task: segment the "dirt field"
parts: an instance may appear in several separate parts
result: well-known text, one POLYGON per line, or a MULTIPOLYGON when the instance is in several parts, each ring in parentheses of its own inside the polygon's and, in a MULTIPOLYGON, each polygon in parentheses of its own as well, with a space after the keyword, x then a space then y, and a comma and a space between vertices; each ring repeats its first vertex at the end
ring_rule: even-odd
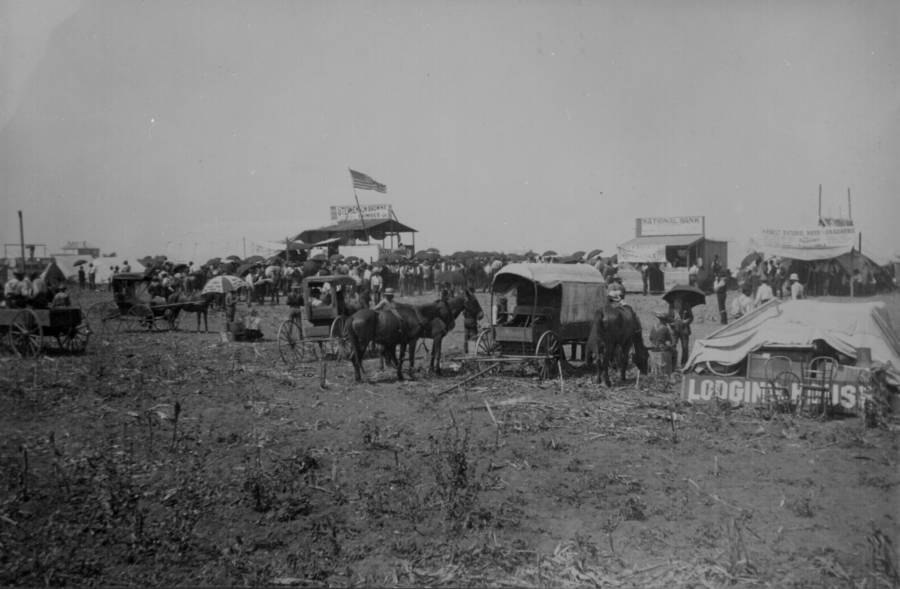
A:
MULTIPOLYGON (((475 371, 461 360, 461 325, 446 345, 445 376, 399 382, 373 358, 367 361, 371 383, 355 384, 349 362, 327 364, 327 387, 321 388, 317 363, 288 369, 279 358, 273 336, 288 307, 261 306, 267 340, 257 344, 221 342, 221 316, 212 316, 209 334, 192 332, 193 317, 183 319, 181 331, 94 337, 84 356, 51 355, 33 362, 0 355, 0 585, 179 585, 677 587, 764 586, 787 587, 890 587, 899 584, 897 547, 900 540, 900 439, 897 426, 866 428, 860 417, 822 422, 779 415, 766 420, 751 409, 718 404, 688 406, 678 400, 678 384, 652 377, 607 390, 576 369, 560 382, 541 382, 527 369, 482 377, 451 391, 446 390, 475 371)), ((628 295, 648 328, 660 299, 628 295)), ((719 327, 713 310, 700 307, 694 332, 701 337, 719 327)), ((900 326, 900 298, 887 296, 895 326, 900 326)), ((83 305, 110 295, 90 293, 80 299, 83 305)))

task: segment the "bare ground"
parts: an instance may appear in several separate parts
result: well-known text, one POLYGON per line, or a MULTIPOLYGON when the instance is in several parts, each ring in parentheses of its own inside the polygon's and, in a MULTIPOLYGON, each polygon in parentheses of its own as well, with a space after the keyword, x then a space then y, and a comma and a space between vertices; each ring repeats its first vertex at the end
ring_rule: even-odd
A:
MULTIPOLYGON (((211 317, 211 333, 193 333, 193 318, 183 320, 181 331, 94 337, 84 356, 51 355, 32 362, 0 355, 0 585, 548 586, 673 587, 769 586, 788 587, 897 587, 900 483, 898 425, 867 428, 860 417, 821 421, 778 415, 767 419, 752 408, 713 404, 689 406, 678 399, 677 379, 645 378, 606 390, 577 368, 560 382, 540 382, 528 367, 484 376, 447 391, 475 370, 462 360, 460 328, 449 337, 445 376, 399 382, 374 359, 366 361, 372 382, 355 384, 349 363, 328 362, 325 388, 315 362, 288 368, 279 358, 273 334, 288 312, 285 306, 262 306, 267 340, 257 344, 222 343, 220 316, 211 317)), ((714 311, 700 308, 695 333, 700 337, 718 327, 714 311)), ((628 296, 648 326, 659 299, 628 296)), ((887 299, 896 326, 900 305, 895 294, 887 299)), ((81 303, 108 298, 107 293, 86 293, 81 303)))

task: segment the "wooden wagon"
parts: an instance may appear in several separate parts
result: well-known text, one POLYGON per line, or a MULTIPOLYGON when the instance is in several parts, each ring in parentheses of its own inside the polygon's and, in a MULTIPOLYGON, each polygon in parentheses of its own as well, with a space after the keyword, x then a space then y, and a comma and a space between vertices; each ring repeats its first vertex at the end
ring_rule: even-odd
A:
POLYGON ((572 359, 580 348, 583 355, 594 315, 606 300, 606 284, 601 273, 590 265, 578 264, 514 263, 501 268, 493 277, 491 291, 492 324, 478 335, 475 348, 475 358, 479 364, 493 362, 536 362, 541 378, 550 378, 556 375, 567 360, 564 351, 565 344, 572 346, 572 359))
POLYGON ((290 316, 279 327, 277 338, 279 353, 285 362, 292 365, 305 359, 341 359, 348 355, 349 347, 344 335, 344 327, 347 318, 355 308, 354 301, 356 297, 356 281, 347 275, 307 276, 288 298, 288 302, 292 309, 290 316))
POLYGON ((45 338, 54 338, 60 350, 73 353, 81 353, 86 349, 91 332, 86 318, 79 307, 29 308, 0 308, 0 333, 4 338, 9 348, 20 357, 32 357, 41 354, 45 348, 45 338))

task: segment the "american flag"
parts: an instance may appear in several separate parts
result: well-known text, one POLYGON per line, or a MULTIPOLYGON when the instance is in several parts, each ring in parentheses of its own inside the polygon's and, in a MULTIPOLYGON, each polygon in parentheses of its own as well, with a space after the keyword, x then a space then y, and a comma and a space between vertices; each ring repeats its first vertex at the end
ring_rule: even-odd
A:
POLYGON ((378 182, 366 174, 350 169, 350 173, 352 178, 355 189, 370 190, 374 190, 381 193, 386 193, 387 189, 386 185, 378 182))

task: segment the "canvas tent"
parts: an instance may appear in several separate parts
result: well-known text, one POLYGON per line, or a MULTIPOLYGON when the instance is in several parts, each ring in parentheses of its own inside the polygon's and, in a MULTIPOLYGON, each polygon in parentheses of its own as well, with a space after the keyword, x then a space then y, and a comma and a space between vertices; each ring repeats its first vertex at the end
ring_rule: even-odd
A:
POLYGON ((67 279, 77 279, 78 267, 75 262, 84 261, 85 263, 85 270, 87 270, 87 264, 93 261, 92 256, 72 254, 58 254, 53 256, 53 260, 58 267, 67 279))
POLYGON ((40 275, 48 289, 54 289, 61 284, 65 284, 67 277, 55 261, 48 262, 48 264, 40 275))
POLYGON ((870 349, 873 362, 888 364, 888 384, 900 387, 900 339, 888 316, 883 302, 850 303, 825 302, 810 300, 773 302, 724 327, 708 338, 696 341, 685 370, 710 362, 733 365, 747 358, 749 354, 762 348, 811 348, 816 340, 822 340, 840 353, 855 359, 859 348, 866 347, 870 349))

